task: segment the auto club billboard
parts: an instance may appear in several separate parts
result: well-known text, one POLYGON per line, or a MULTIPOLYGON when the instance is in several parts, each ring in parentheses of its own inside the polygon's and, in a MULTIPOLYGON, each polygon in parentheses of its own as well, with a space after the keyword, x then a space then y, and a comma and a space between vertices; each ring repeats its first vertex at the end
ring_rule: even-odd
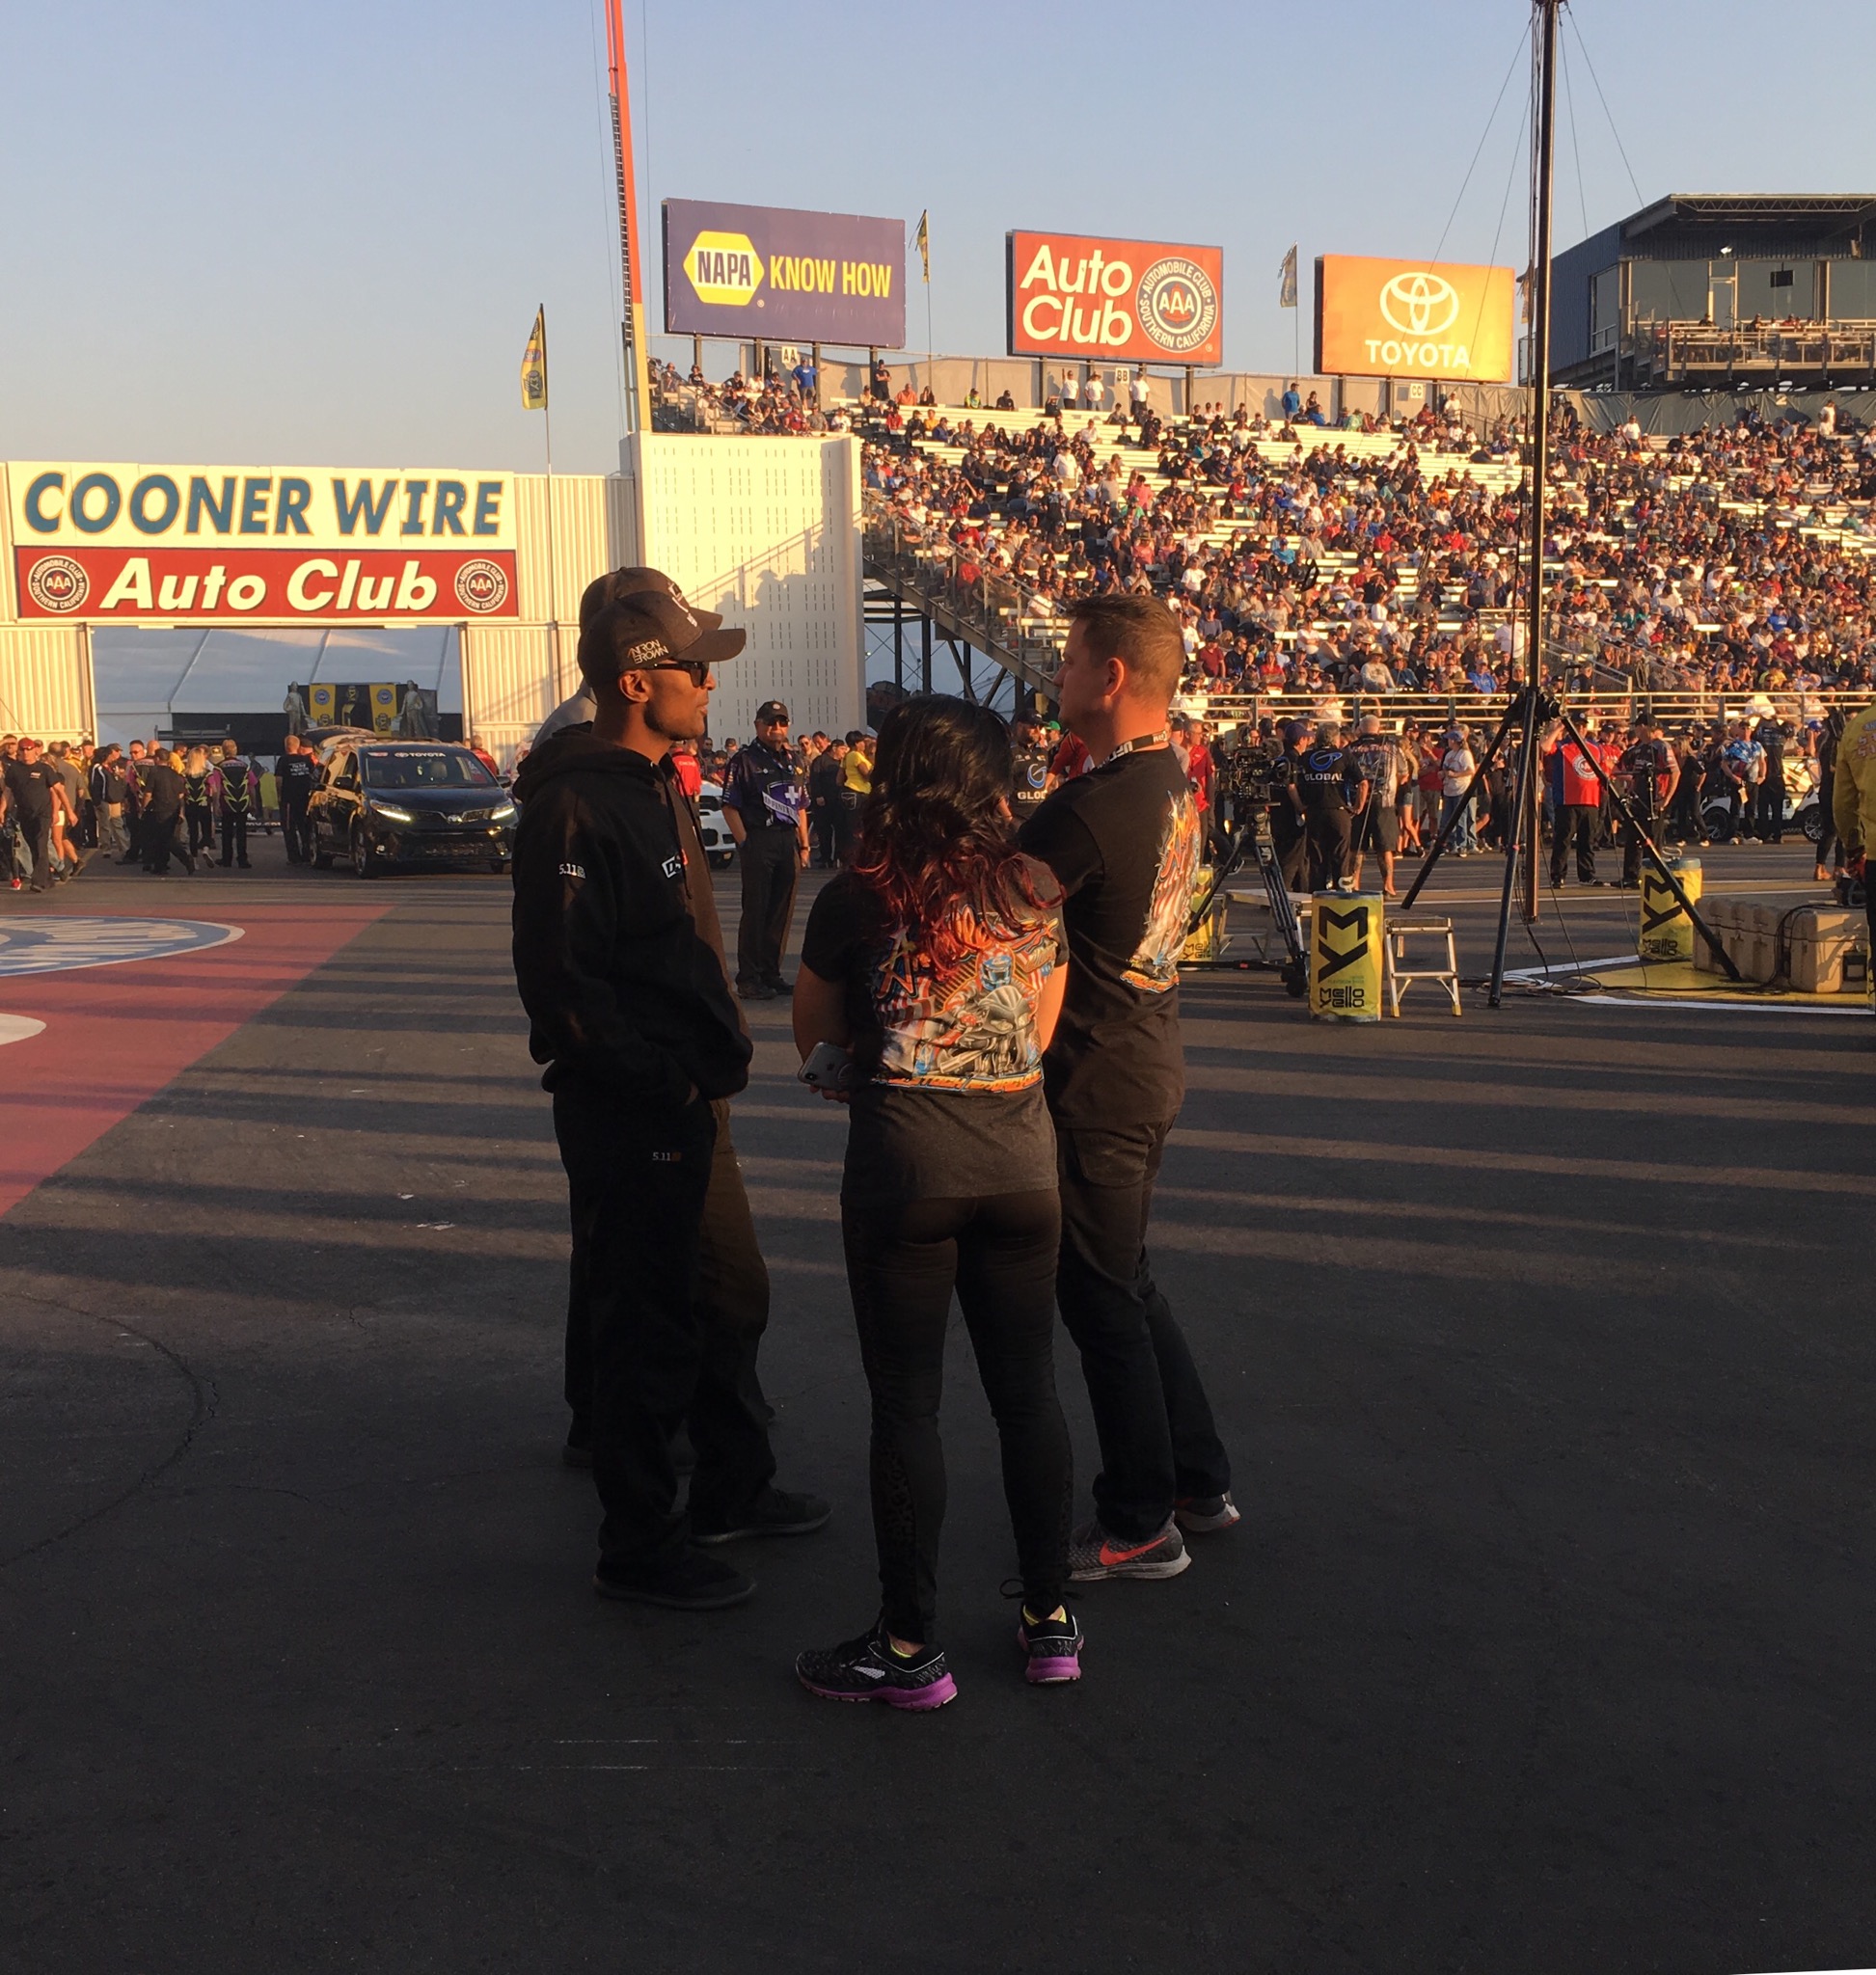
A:
POLYGON ((890 349, 904 348, 906 329, 906 247, 904 220, 667 199, 663 205, 666 332, 673 334, 890 349))
POLYGON ((1008 350, 1013 355, 1213 366, 1222 362, 1222 249, 1013 230, 1007 236, 1008 350))
POLYGON ((1509 383, 1513 373, 1514 272, 1507 267, 1426 263, 1369 257, 1326 256, 1317 258, 1315 367, 1318 373, 1509 383))
POLYGON ((325 623, 517 617, 514 476, 440 471, 14 462, 4 468, 18 614, 23 620, 325 623))

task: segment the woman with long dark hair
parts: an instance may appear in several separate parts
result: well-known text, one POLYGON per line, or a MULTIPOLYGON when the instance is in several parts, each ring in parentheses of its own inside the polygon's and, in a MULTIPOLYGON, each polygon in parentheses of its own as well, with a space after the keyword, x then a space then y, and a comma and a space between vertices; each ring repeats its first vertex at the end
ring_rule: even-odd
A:
POLYGON ((841 1198, 846 1264, 872 1405, 870 1477, 883 1599, 878 1622, 855 1639, 797 1658, 798 1676, 817 1695, 924 1710, 945 1705, 957 1691, 937 1634, 936 1564, 946 1489, 938 1418, 948 1311, 955 1288, 997 1427, 1024 1596, 1019 1637, 1031 1683, 1075 1680, 1082 1635, 1065 1606, 1073 1456, 1052 1376, 1053 1292, 1060 1222, 1054 1143, 1042 1087, 1042 1064, 1067 983, 1056 879, 1015 847, 1008 804, 1013 764, 1007 731, 992 712, 960 700, 922 697, 895 707, 883 720, 853 865, 822 890, 809 916, 794 999, 794 1039, 811 1069, 845 1050, 850 1087, 826 1093, 849 1103, 850 1129, 841 1198))

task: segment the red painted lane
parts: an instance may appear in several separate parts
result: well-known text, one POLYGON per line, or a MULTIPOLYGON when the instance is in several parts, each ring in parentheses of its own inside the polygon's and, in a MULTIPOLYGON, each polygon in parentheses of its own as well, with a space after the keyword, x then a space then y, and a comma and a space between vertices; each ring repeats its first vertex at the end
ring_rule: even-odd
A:
POLYGON ((252 906, 201 913, 213 923, 241 927, 244 937, 220 946, 153 960, 0 980, 0 1012, 41 1019, 45 1032, 0 1049, 0 1215, 350 941, 391 907, 389 904, 252 906))

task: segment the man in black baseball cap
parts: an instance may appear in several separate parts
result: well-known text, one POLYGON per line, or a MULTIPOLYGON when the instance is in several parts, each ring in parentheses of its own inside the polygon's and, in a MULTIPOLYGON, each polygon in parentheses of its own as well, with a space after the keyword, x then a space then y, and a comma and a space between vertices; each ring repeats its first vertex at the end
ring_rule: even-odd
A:
POLYGON ((1038 808, 1051 791, 1050 768, 1051 750, 1046 743, 1040 721, 1032 710, 1019 711, 1012 723, 1013 786, 1010 799, 1013 817, 1020 825, 1038 808))
POLYGON ((515 845, 514 965, 568 1178, 573 1234, 568 1363, 571 1454, 589 1453, 603 1511, 595 1586, 603 1595, 699 1610, 739 1603, 754 1586, 701 1547, 744 1535, 803 1534, 828 1520, 826 1502, 778 1490, 753 1364, 768 1290, 728 1134, 728 1098, 746 1086, 751 1045, 728 980, 695 818, 669 770, 671 744, 705 734, 714 665, 736 655, 745 640, 661 588, 602 602, 582 630, 578 658, 596 708, 591 725, 563 732, 530 752, 516 782, 524 811, 515 845), (686 1511, 678 1511, 671 1439, 687 1418, 697 1457, 686 1511))
POLYGON ((745 999, 772 999, 791 986, 781 971, 799 873, 808 861, 810 849, 805 787, 790 744, 789 711, 779 700, 768 700, 756 710, 754 742, 738 749, 726 772, 722 802, 724 821, 737 844, 742 881, 742 909, 736 975, 736 990, 745 999))
MULTIPOLYGON (((649 593, 661 594, 679 603, 705 632, 720 631, 723 621, 720 614, 691 606, 674 581, 663 571, 647 566, 632 566, 610 572, 592 581, 582 594, 579 622, 583 634, 598 612, 612 603, 649 593)), ((578 691, 554 710, 537 729, 532 745, 536 745, 568 727, 591 723, 597 707, 591 688, 584 682, 578 691)), ((746 634, 734 632, 739 651, 746 634)))

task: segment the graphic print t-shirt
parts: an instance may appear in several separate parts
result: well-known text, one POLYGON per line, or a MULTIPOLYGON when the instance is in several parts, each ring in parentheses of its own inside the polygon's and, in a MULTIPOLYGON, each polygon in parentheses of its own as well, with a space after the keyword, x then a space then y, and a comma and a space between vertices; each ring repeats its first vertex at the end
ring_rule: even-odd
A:
POLYGON ((1154 1123, 1171 1120, 1184 1093, 1176 987, 1201 850, 1201 820, 1184 773, 1169 746, 1123 755, 1058 788, 1020 830, 1021 848, 1048 865, 1062 885, 1070 971, 1064 1008, 1044 1068, 1050 1108, 1060 1125, 1154 1123))
POLYGON ((903 1199, 985 1195, 1053 1187, 1055 1179, 1054 1145, 1044 1097, 1036 1015, 1044 986, 1060 960, 1063 938, 1050 874, 1035 864, 1031 883, 1047 906, 1028 925, 984 929, 975 947, 942 959, 904 928, 890 925, 875 892, 849 873, 833 878, 816 898, 803 937, 802 961, 813 974, 843 985, 856 1064, 866 1080, 852 1096, 844 1195, 903 1199))

